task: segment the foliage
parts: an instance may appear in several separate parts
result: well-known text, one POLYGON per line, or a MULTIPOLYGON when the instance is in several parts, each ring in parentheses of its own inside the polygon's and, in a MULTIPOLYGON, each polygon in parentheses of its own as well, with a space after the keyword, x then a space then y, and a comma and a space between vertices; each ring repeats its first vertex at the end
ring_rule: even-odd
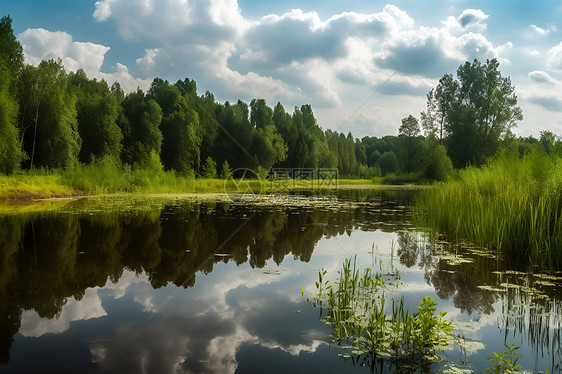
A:
POLYGON ((426 142, 425 147, 425 159, 423 165, 423 172, 426 179, 438 181, 444 181, 453 175, 454 169, 451 161, 444 146, 438 143, 435 138, 430 137, 426 142))
POLYGON ((159 127, 162 120, 163 114, 162 110, 156 101, 146 98, 143 92, 140 89, 127 95, 122 102, 123 112, 124 115, 119 123, 123 134, 123 141, 124 149, 122 153, 122 161, 129 164, 142 163, 149 158, 152 151, 159 155, 161 150, 162 140, 162 133, 159 127))
MULTIPOLYGON (((253 98, 249 104, 241 102, 218 104, 210 91, 198 96, 196 82, 188 77, 173 84, 156 77, 146 93, 139 89, 126 95, 117 81, 109 87, 104 80, 89 79, 82 69, 67 75, 60 61, 43 61, 36 67, 24 64, 22 48, 13 33, 11 17, 5 16, 0 21, 0 173, 12 173, 20 168, 74 168, 78 161, 84 164, 97 163, 106 156, 117 159, 135 170, 154 161, 153 152, 166 171, 173 171, 186 177, 204 174, 205 162, 210 156, 220 166, 227 160, 232 168, 337 168, 340 176, 370 179, 397 173, 396 180, 430 179, 443 180, 452 174, 449 159, 459 168, 468 163, 481 164, 501 146, 524 155, 538 139, 516 139, 510 130, 522 116, 509 78, 502 77, 496 59, 481 63, 476 60, 459 67, 456 79, 448 73, 441 78, 438 85, 427 94, 427 108, 419 120, 411 115, 403 118, 398 135, 355 139, 352 134, 322 129, 308 103, 287 112, 280 102, 271 109, 264 98, 253 98), (420 136, 420 121, 427 137, 420 136)), ((547 147, 554 134, 546 132, 541 135, 540 143, 547 147)))
POLYGON ((160 125, 160 129, 162 132, 162 141, 161 158, 164 165, 167 170, 173 169, 180 173, 186 173, 190 170, 198 170, 200 162, 200 149, 202 137, 198 114, 194 109, 187 96, 182 96, 180 89, 159 78, 155 78, 147 94, 147 99, 153 99, 162 109, 163 116, 160 125))
POLYGON ((76 106, 76 96, 69 90, 67 77, 60 60, 41 61, 37 68, 27 65, 21 75, 21 96, 20 117, 25 135, 23 145, 25 150, 30 157, 29 167, 40 166, 51 168, 57 168, 70 166, 77 162, 81 146, 81 140, 78 129, 76 106), (31 130, 27 134, 26 129, 31 130))
POLYGON ((22 70, 24 63, 23 49, 21 45, 18 41, 13 32, 12 25, 12 18, 9 16, 3 16, 0 20, 0 60, 7 64, 7 67, 11 74, 15 75, 22 70))
POLYGON ((504 343, 503 344, 507 350, 498 354, 494 352, 493 355, 487 358, 488 361, 495 361, 493 366, 485 370, 489 371, 494 374, 502 374, 519 373, 522 366, 517 364, 518 360, 522 356, 516 351, 521 347, 511 346, 504 343))
POLYGON ((319 271, 318 280, 315 284, 318 292, 315 299, 319 305, 327 309, 325 320, 333 329, 333 337, 338 342, 350 341, 355 355, 371 354, 382 357, 390 357, 399 366, 403 364, 420 364, 425 367, 428 361, 436 359, 435 351, 446 347, 452 330, 450 322, 444 320, 445 312, 435 315, 437 303, 429 297, 424 297, 419 304, 418 311, 412 314, 404 308, 404 299, 397 304, 393 302, 391 315, 386 315, 386 297, 384 292, 385 282, 380 274, 372 272, 370 268, 364 269, 362 273, 357 269, 356 260, 346 259, 339 273, 339 278, 333 283, 326 279, 327 272, 323 269, 319 271))
POLYGON ((500 154, 482 168, 470 167, 459 172, 457 179, 438 184, 422 193, 416 204, 419 218, 424 223, 446 234, 486 246, 491 250, 501 251, 508 260, 558 269, 562 266, 562 187, 562 156, 548 153, 536 146, 522 158, 512 155, 500 154))
POLYGON ((377 162, 380 167, 383 176, 390 173, 396 172, 398 169, 398 160, 394 152, 390 151, 381 155, 377 162))
POLYGON ((221 172, 220 176, 225 179, 231 174, 232 170, 227 160, 226 159, 223 163, 221 172))
POLYGON ((216 178, 217 176, 216 162, 210 157, 207 157, 205 164, 203 165, 202 176, 206 178, 216 178))
POLYGON ((119 105, 117 97, 111 93, 106 81, 89 80, 83 70, 79 69, 76 73, 71 73, 68 78, 70 84, 74 93, 77 97, 76 107, 77 111, 78 128, 82 143, 79 158, 81 162, 88 162, 96 157, 111 156, 116 159, 119 159, 122 147, 123 136, 121 130, 117 124, 119 116, 119 105))
POLYGON ((416 145, 417 137, 420 132, 419 123, 417 119, 411 115, 401 120, 401 125, 399 129, 399 135, 404 143, 403 148, 405 155, 405 170, 408 174, 413 171, 413 162, 414 156, 416 152, 416 145))
POLYGON ((481 165, 498 150, 501 139, 514 127, 517 121, 522 120, 522 111, 517 105, 517 98, 509 77, 502 77, 499 67, 499 63, 495 58, 483 64, 476 60, 471 63, 467 62, 458 68, 456 81, 450 74, 444 75, 440 80, 438 86, 428 94, 428 108, 421 118, 427 133, 436 134, 439 127, 439 139, 443 139, 447 145, 451 157, 455 166, 460 167, 470 164, 481 165), (444 139, 443 129, 447 135, 444 139))
POLYGON ((10 174, 19 168, 24 155, 22 149, 17 127, 18 103, 16 97, 9 91, 12 84, 12 77, 4 59, 0 57, 0 172, 6 174, 10 174))

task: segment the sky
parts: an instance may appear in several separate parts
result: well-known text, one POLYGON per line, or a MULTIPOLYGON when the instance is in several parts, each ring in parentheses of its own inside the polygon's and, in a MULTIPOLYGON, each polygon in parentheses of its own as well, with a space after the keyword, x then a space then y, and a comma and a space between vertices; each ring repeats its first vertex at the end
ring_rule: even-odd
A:
POLYGON ((110 84, 117 80, 127 92, 140 88, 146 90, 155 76, 174 82, 188 78, 196 80, 199 94, 209 90, 219 102, 265 98, 271 107, 280 101, 288 112, 304 104, 311 104, 320 127, 347 133, 352 131, 354 137, 396 135, 402 118, 411 114, 417 117, 426 107, 426 94, 445 73, 455 74, 456 69, 466 61, 498 58, 503 76, 509 76, 515 88, 524 118, 513 131, 520 136, 538 135, 545 129, 562 135, 562 2, 547 0, 474 1, 452 0, 424 2, 420 1, 330 0, 287 1, 277 0, 51 0, 0 0, 0 10, 13 18, 14 31, 23 47, 26 63, 37 65, 42 59, 61 58, 66 71, 84 70, 90 78, 105 79, 110 84))

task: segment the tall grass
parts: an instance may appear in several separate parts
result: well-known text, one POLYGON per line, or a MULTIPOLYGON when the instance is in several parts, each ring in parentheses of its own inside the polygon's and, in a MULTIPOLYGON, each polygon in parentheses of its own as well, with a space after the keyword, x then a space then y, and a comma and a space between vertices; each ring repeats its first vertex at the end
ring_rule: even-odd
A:
POLYGON ((63 183, 61 176, 52 172, 39 169, 32 172, 21 172, 10 176, 4 175, 0 175, 0 198, 9 198, 23 200, 59 197, 68 197, 73 195, 73 189, 63 183))
POLYGON ((387 314, 386 300, 389 296, 382 276, 368 268, 361 272, 357 267, 356 258, 345 260, 337 280, 333 283, 325 279, 327 271, 323 269, 319 271, 319 279, 315 282, 318 294, 313 297, 318 302, 317 306, 326 307, 325 322, 333 328, 333 338, 339 343, 351 343, 352 354, 360 355, 371 354, 382 359, 390 358, 397 365, 397 369, 403 366, 420 365, 427 368, 433 360, 438 359, 434 352, 439 349, 445 349, 449 344, 452 328, 450 323, 444 319, 446 312, 435 315, 437 302, 426 296, 420 301, 418 312, 412 313, 405 309, 403 296, 399 303, 392 302, 391 313, 387 314))
POLYGON ((517 262, 559 269, 562 264, 562 208, 561 204, 562 184, 562 158, 536 149, 522 158, 512 157, 503 155, 497 157, 482 168, 470 167, 460 172, 458 179, 437 184, 432 188, 421 193, 417 201, 418 217, 425 223, 445 234, 476 243, 501 252, 509 259, 517 262))
POLYGON ((22 171, 17 174, 6 176, 0 176, 0 199, 13 199, 18 200, 43 199, 57 197, 69 197, 79 195, 94 195, 120 193, 164 193, 183 194, 188 193, 265 192, 267 185, 266 181, 254 180, 228 180, 213 178, 196 178, 193 173, 182 175, 174 171, 165 171, 158 158, 141 165, 132 167, 110 157, 105 157, 95 160, 89 164, 78 164, 63 170, 50 170, 36 169, 32 171, 22 171))

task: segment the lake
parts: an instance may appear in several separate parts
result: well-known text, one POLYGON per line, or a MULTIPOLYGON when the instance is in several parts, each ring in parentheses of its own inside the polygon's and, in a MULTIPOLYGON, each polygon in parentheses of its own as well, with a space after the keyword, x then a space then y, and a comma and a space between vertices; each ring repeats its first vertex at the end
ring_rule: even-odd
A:
POLYGON ((502 259, 468 243, 459 243, 429 234, 412 220, 415 190, 365 190, 355 189, 322 194, 241 196, 231 201, 225 196, 125 196, 46 202, 39 208, 32 206, 5 208, 0 218, 0 372, 117 373, 264 373, 309 372, 343 373, 394 372, 397 366, 387 359, 373 367, 367 358, 350 355, 350 350, 332 340, 333 329, 323 321, 324 312, 313 303, 319 271, 324 268, 333 280, 345 259, 357 258, 358 267, 369 267, 394 280, 392 298, 401 299, 412 312, 425 295, 438 301, 437 311, 446 311, 458 339, 447 350, 437 352, 443 359, 432 364, 431 371, 483 373, 493 363, 486 358, 505 350, 503 343, 518 346, 519 362, 528 372, 562 373, 562 351, 560 344, 562 273, 517 268, 515 259, 502 259))

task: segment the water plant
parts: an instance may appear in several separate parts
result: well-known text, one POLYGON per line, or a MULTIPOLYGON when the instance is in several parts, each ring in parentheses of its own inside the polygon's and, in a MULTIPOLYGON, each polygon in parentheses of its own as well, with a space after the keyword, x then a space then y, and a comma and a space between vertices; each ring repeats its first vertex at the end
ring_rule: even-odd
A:
POLYGON ((412 313, 405 308, 403 298, 398 302, 393 299, 390 312, 387 307, 388 285, 379 273, 374 273, 369 267, 360 272, 355 258, 345 260, 336 280, 333 282, 325 281, 327 271, 323 269, 319 271, 319 281, 315 283, 318 293, 315 298, 319 305, 326 308, 325 322, 333 328, 333 339, 340 344, 349 343, 353 355, 370 357, 369 361, 373 366, 377 359, 390 361, 398 367, 406 365, 416 365, 426 369, 437 358, 435 351, 444 348, 448 345, 453 327, 450 322, 444 319, 446 312, 435 315, 437 302, 427 296, 420 301, 417 312, 412 313))
POLYGON ((521 372, 522 366, 517 363, 521 356, 517 351, 520 347, 503 343, 506 349, 506 351, 499 353, 493 352, 492 356, 488 357, 487 361, 495 361, 492 367, 485 369, 493 374, 512 373, 516 373, 521 372))
POLYGON ((467 240, 503 254, 512 261, 521 262, 517 265, 533 265, 555 269, 562 268, 562 157, 555 154, 548 154, 540 150, 535 150, 520 158, 513 156, 498 156, 482 168, 469 167, 459 172, 458 179, 436 184, 433 188, 422 191, 416 202, 418 221, 452 238, 467 240))

